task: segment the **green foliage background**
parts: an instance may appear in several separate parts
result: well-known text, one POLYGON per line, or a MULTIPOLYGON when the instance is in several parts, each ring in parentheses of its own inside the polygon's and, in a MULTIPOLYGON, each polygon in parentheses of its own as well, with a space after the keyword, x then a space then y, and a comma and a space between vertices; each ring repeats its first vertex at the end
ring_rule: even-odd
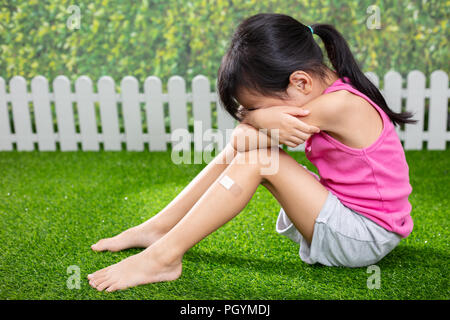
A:
POLYGON ((438 68, 448 72, 449 51, 448 46, 448 21, 450 1, 399 1, 389 0, 383 1, 365 0, 361 1, 259 0, 218 0, 214 1, 200 0, 185 1, 177 0, 114 1, 106 0, 78 0, 74 2, 65 0, 50 0, 8 1, 0 0, 0 76, 7 81, 14 75, 22 75, 28 80, 37 75, 42 75, 50 79, 62 74, 74 79, 81 75, 89 75, 94 81, 103 75, 111 75, 117 82, 127 75, 134 75, 141 82, 151 74, 160 77, 165 89, 168 77, 176 74, 186 78, 188 87, 194 75, 204 74, 211 80, 215 79, 221 59, 238 24, 247 17, 261 12, 272 12, 288 14, 306 24, 317 23, 332 23, 343 33, 364 70, 382 75, 392 68, 404 75, 415 68, 427 74, 438 68), (365 23, 371 14, 367 9, 371 4, 380 7, 381 29, 369 29, 365 23), (80 8, 81 29, 69 29, 66 22, 74 12, 67 10, 71 4, 80 8))

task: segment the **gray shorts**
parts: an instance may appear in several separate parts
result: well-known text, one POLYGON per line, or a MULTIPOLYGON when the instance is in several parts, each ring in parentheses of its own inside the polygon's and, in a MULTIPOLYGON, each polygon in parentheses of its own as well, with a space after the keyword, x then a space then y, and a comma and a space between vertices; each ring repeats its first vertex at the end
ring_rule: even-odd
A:
POLYGON ((374 264, 379 261, 399 244, 401 238, 398 234, 388 231, 374 222, 342 204, 338 199, 330 190, 327 199, 315 221, 312 241, 310 246, 306 241, 290 220, 282 208, 279 213, 276 224, 276 231, 281 234, 300 244, 299 253, 301 260, 309 264, 319 263, 324 265, 331 266, 361 267, 374 264))

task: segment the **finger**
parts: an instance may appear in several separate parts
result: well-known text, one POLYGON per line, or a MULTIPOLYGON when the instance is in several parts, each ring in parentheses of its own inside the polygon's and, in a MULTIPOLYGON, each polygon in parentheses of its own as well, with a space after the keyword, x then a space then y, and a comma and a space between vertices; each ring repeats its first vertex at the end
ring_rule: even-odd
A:
POLYGON ((273 138, 277 139, 281 139, 282 137, 280 135, 280 129, 268 129, 267 131, 267 135, 273 138))
POLYGON ((290 141, 296 144, 297 145, 299 145, 305 142, 305 139, 296 137, 297 136, 292 136, 289 138, 289 142, 290 141))
POLYGON ((309 125, 310 126, 310 130, 313 130, 309 132, 313 133, 317 133, 320 132, 320 128, 315 126, 309 125))
POLYGON ((285 108, 285 112, 291 115, 298 116, 306 116, 310 114, 310 110, 301 108, 302 107, 294 107, 288 106, 285 108))
POLYGON ((299 130, 306 133, 316 133, 321 130, 319 128, 308 124, 298 119, 297 118, 294 127, 299 130))
POLYGON ((296 147, 301 144, 305 142, 301 139, 294 139, 296 138, 288 140, 287 139, 287 143, 289 143, 289 146, 294 147, 296 147))
POLYGON ((282 144, 281 140, 277 137, 270 136, 269 138, 270 140, 270 144, 273 145, 277 145, 281 143, 282 144))
POLYGON ((288 140, 289 140, 291 136, 296 137, 305 141, 309 139, 311 135, 311 134, 303 132, 299 130, 295 129, 293 133, 289 138, 288 136, 288 140))
POLYGON ((292 142, 288 140, 286 142, 285 140, 282 144, 287 146, 290 147, 295 147, 295 143, 292 142))

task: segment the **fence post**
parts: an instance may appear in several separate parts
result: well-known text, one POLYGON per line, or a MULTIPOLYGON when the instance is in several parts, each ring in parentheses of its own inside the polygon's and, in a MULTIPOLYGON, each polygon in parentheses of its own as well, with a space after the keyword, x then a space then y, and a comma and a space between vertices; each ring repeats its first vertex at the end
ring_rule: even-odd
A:
POLYGON ((104 150, 109 151, 120 151, 122 147, 121 144, 118 113, 114 80, 108 76, 103 76, 97 81, 98 94, 98 98, 100 109, 100 115, 104 150))
POLYGON ((14 129, 16 138, 17 148, 18 151, 30 151, 34 150, 34 144, 32 140, 32 131, 30 115, 30 111, 28 106, 27 95, 27 87, 26 82, 24 78, 20 76, 14 76, 10 82, 10 87, 13 117, 14 129))
POLYGON ((212 128, 211 123, 210 90, 210 85, 209 81, 204 75, 198 75, 193 78, 192 83, 192 105, 194 124, 194 151, 212 151, 214 147, 212 143, 208 144, 208 141, 203 141, 204 133, 212 128), (195 128, 195 123, 200 121, 201 126, 200 128, 195 128))
POLYGON ((53 82, 53 88, 55 100, 55 104, 58 132, 58 139, 61 151, 77 151, 78 147, 77 147, 74 113, 71 96, 70 82, 68 78, 64 76, 57 76, 53 82))
POLYGON ((124 120, 126 139, 126 148, 130 151, 141 151, 144 149, 142 132, 142 127, 140 105, 138 94, 139 94, 139 88, 137 79, 131 76, 127 76, 121 80, 122 100, 122 107, 124 120))
POLYGON ((149 76, 144 83, 144 92, 146 104, 146 112, 147 124, 149 139, 149 147, 150 151, 163 151, 167 150, 164 113, 163 103, 162 84, 160 79, 155 76, 149 76))
POLYGON ((405 124, 405 139, 404 146, 406 150, 421 150, 422 148, 423 137, 424 117, 425 89, 425 76, 420 71, 414 70, 409 73, 407 77, 407 93, 406 110, 413 112, 413 118, 419 121, 414 124, 405 124))
POLYGON ((430 87, 430 96, 429 119, 428 131, 429 137, 427 148, 435 150, 445 150, 446 146, 446 132, 447 126, 448 108, 447 104, 448 100, 448 77, 447 73, 441 70, 436 70, 431 74, 430 87))
POLYGON ((82 76, 77 79, 75 83, 78 115, 79 119, 82 148, 83 151, 99 151, 99 146, 97 132, 96 116, 94 107, 93 96, 92 82, 90 78, 86 76, 82 76))
POLYGON ((378 89, 379 87, 379 79, 377 75, 373 72, 366 72, 365 75, 378 89))
POLYGON ((40 151, 55 151, 56 149, 55 138, 53 128, 53 123, 50 103, 49 94, 48 82, 46 78, 42 76, 37 76, 31 80, 31 87, 32 91, 34 112, 38 143, 38 147, 40 151))
MULTIPOLYGON (((168 83, 169 107, 170 127, 170 131, 172 135, 176 129, 177 131, 176 137, 183 133, 179 130, 185 131, 186 134, 189 133, 188 126, 187 112, 186 105, 187 101, 186 97, 185 82, 183 78, 176 75, 169 78, 168 83)), ((178 144, 177 150, 191 150, 191 140, 190 135, 188 140, 184 140, 183 142, 178 144)), ((172 141, 172 148, 174 143, 177 141, 172 141)))
POLYGON ((0 77, 0 151, 12 151, 13 149, 11 138, 11 131, 9 115, 7 102, 6 97, 6 88, 4 79, 0 77))
MULTIPOLYGON (((401 75, 397 72, 393 71, 389 71, 384 77, 384 96, 387 104, 390 109, 397 113, 401 112, 402 106, 402 79, 401 75)), ((400 133, 400 127, 399 125, 395 127, 398 136, 400 133)))

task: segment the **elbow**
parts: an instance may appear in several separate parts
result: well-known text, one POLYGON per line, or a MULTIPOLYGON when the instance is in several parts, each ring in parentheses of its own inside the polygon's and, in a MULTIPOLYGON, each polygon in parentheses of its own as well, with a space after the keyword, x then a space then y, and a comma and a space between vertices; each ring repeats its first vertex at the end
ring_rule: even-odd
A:
POLYGON ((236 126, 231 135, 230 140, 231 145, 235 150, 239 152, 243 152, 248 151, 252 149, 253 139, 256 135, 255 128, 247 124, 240 123, 236 126))

